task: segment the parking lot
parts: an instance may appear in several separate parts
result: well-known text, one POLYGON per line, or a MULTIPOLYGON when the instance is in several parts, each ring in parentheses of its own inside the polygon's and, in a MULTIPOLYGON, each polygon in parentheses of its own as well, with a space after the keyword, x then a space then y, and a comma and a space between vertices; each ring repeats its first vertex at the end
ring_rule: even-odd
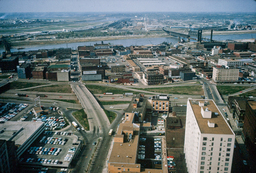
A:
POLYGON ((23 110, 28 107, 28 104, 23 104, 7 103, 0 103, 0 124, 2 121, 2 123, 10 120, 16 116, 23 110))
POLYGON ((22 155, 20 160, 21 164, 29 164, 45 166, 49 166, 68 167, 74 157, 80 146, 80 141, 78 141, 78 137, 70 132, 59 132, 45 131, 29 148, 26 152, 22 155))
POLYGON ((138 163, 139 163, 145 168, 153 168, 157 169, 157 168, 161 169, 162 168, 161 164, 162 164, 161 160, 162 150, 162 146, 161 144, 162 138, 155 136, 156 137, 149 136, 151 137, 145 136, 141 137, 140 137, 139 143, 138 156, 138 163))

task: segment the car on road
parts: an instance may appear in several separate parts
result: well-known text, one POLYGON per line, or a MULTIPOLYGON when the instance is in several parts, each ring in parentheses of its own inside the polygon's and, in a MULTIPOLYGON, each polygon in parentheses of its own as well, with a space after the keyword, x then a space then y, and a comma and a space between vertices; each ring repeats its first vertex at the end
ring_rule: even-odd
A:
POLYGON ((247 161, 245 160, 243 160, 243 164, 246 165, 247 165, 247 161))

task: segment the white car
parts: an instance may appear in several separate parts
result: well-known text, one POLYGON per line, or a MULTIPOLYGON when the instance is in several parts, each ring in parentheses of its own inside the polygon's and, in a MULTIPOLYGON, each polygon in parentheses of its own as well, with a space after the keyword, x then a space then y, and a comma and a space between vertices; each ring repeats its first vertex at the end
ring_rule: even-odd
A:
POLYGON ((245 160, 243 160, 243 164, 246 165, 247 165, 247 161, 245 160))

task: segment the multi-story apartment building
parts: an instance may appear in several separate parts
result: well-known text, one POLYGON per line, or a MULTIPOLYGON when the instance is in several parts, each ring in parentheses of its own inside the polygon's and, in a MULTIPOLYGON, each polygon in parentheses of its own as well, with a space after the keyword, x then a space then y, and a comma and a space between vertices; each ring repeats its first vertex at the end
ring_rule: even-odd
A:
POLYGON ((169 97, 166 95, 155 95, 157 96, 153 96, 152 101, 150 99, 151 105, 154 111, 161 112, 169 112, 169 97))
POLYGON ((216 82, 234 82, 238 81, 239 77, 239 69, 228 69, 220 67, 213 67, 213 74, 212 79, 216 82))
POLYGON ((189 99, 187 103, 186 123, 185 134, 184 150, 186 162, 187 169, 189 173, 230 173, 231 171, 233 155, 235 139, 235 135, 231 128, 217 107, 213 100, 195 100, 189 99))

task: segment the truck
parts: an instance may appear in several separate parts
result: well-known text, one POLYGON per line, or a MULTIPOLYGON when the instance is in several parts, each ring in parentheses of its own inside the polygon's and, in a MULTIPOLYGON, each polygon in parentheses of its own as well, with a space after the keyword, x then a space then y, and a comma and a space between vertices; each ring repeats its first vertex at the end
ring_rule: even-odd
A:
POLYGON ((77 123, 73 121, 72 124, 76 129, 78 127, 77 123))
POLYGON ((36 97, 49 97, 47 95, 43 94, 36 94, 36 97))
POLYGON ((133 93, 125 93, 122 95, 127 96, 133 96, 133 93))
POLYGON ((111 136, 113 132, 113 129, 110 129, 109 134, 111 136))
POLYGON ((17 93, 16 95, 18 95, 20 97, 28 97, 28 95, 26 94, 17 93))
POLYGON ((114 94, 110 92, 106 92, 106 93, 103 94, 105 95, 112 95, 114 94))

